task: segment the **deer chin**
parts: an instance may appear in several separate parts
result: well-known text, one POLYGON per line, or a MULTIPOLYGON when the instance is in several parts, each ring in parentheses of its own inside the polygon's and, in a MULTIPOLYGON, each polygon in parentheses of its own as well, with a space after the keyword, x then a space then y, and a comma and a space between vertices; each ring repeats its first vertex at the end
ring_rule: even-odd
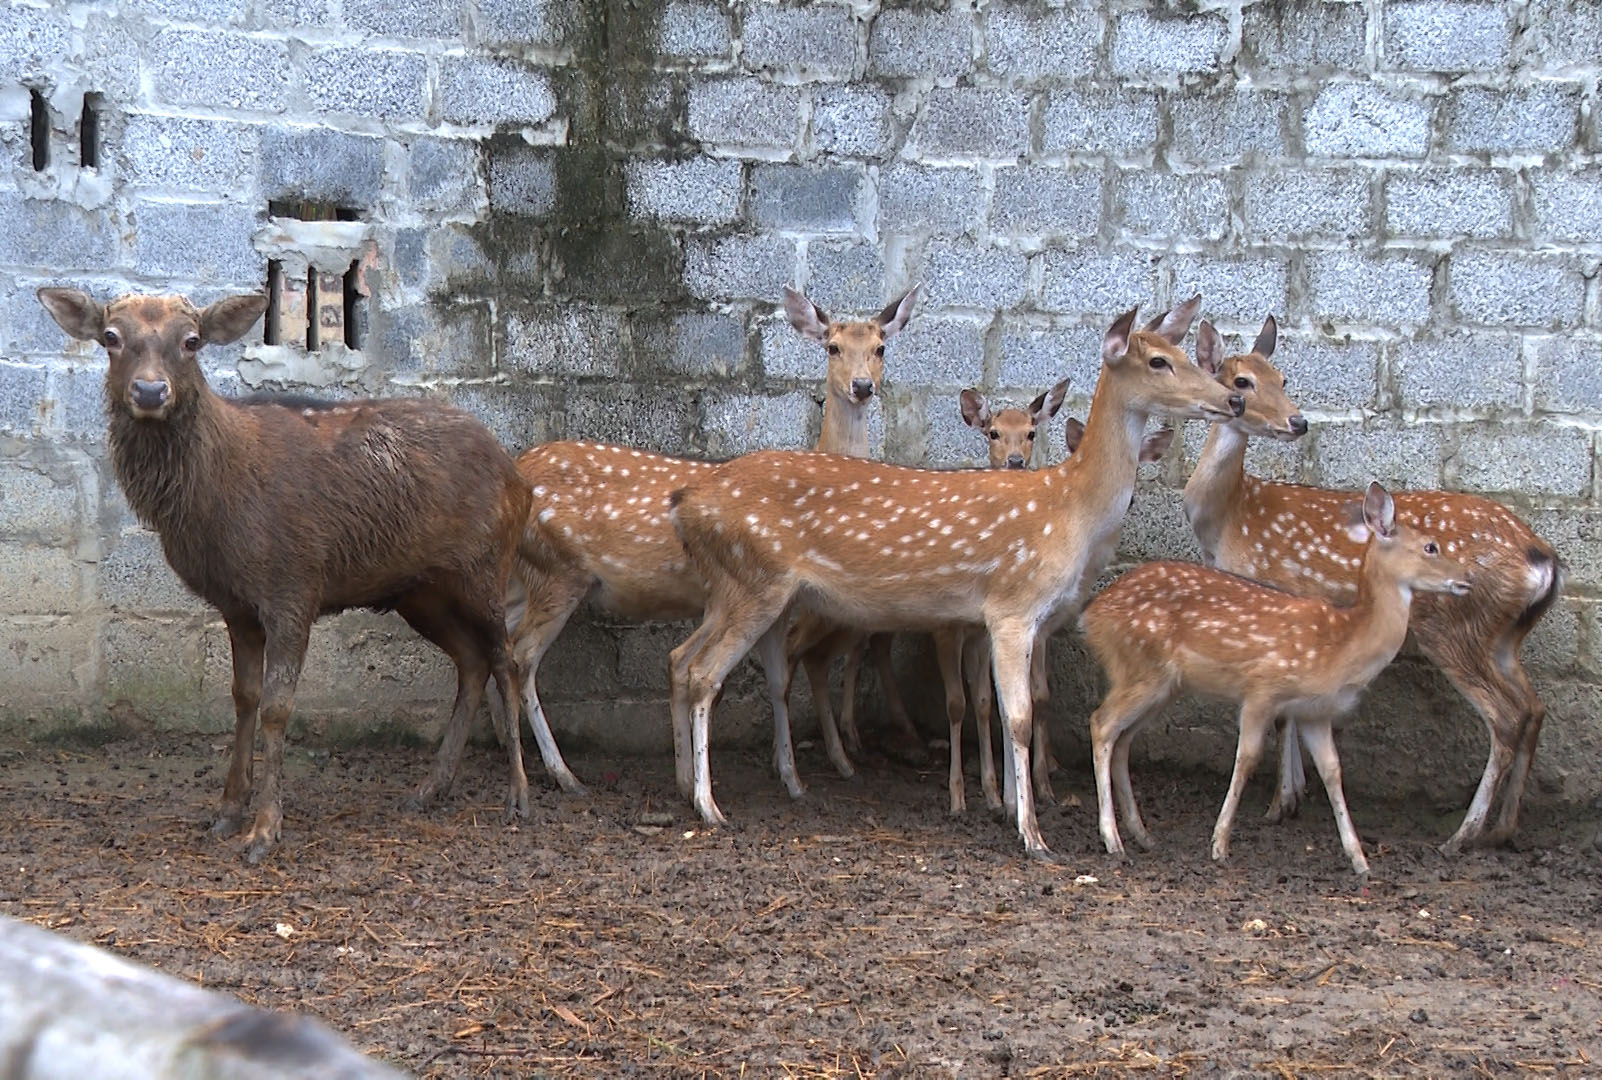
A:
POLYGON ((1237 415, 1229 409, 1221 410, 1207 404, 1199 404, 1194 412, 1187 414, 1186 419, 1203 419, 1215 422, 1221 422, 1237 419, 1237 415))
POLYGON ((173 400, 170 396, 160 405, 154 408, 149 408, 141 406, 132 400, 131 396, 124 399, 124 403, 130 416, 135 420, 152 423, 164 422, 172 412, 173 400))
POLYGON ((1461 597, 1469 594, 1472 590, 1472 585, 1470 581, 1459 579, 1452 579, 1446 586, 1443 591, 1453 596, 1461 597))
POLYGON ((1270 426, 1267 433, 1274 439, 1281 442, 1294 442, 1304 435, 1306 431, 1297 431, 1288 427, 1283 428, 1270 426))

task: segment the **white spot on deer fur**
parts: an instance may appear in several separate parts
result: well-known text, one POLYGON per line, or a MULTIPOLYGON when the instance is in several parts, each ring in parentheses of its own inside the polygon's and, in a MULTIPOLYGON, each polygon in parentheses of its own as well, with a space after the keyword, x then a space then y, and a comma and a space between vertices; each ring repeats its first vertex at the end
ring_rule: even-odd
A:
POLYGON ((548 523, 555 515, 556 511, 551 508, 545 508, 537 515, 537 519, 541 524, 548 523))

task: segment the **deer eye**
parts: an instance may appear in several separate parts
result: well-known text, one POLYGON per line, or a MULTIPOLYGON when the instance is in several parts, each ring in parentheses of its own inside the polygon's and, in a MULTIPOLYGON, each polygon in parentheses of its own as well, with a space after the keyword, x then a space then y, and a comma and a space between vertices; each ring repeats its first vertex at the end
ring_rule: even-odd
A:
POLYGON ((107 349, 121 347, 122 341, 119 333, 113 328, 108 327, 103 331, 102 338, 103 344, 107 349))
POLYGON ((183 342, 183 346, 186 350, 191 352, 198 351, 202 344, 201 336, 197 333, 192 332, 185 337, 183 342))
POLYGON ((1032 430, 1027 433, 1027 439, 1032 442, 1036 439, 1036 431, 1032 430))
POLYGON ((1150 358, 1149 363, 1150 368, 1154 370, 1159 370, 1170 366, 1168 359, 1164 356, 1160 355, 1156 355, 1150 358))
POLYGON ((880 358, 884 358, 886 350, 885 346, 881 344, 875 350, 875 355, 880 358))
POLYGON ((992 441, 999 440, 1000 436, 999 430, 992 428, 987 431, 988 436, 992 441))
POLYGON ((1242 390, 1248 390, 1253 388, 1253 384, 1251 380, 1244 376, 1237 376, 1233 381, 1234 388, 1242 390))
POLYGON ((837 343, 830 343, 827 347, 828 354, 835 357, 841 354, 841 348, 837 343))
POLYGON ((1436 556, 1440 554, 1440 549, 1438 545, 1435 541, 1431 540, 1426 542, 1423 549, 1425 554, 1431 556, 1436 556))

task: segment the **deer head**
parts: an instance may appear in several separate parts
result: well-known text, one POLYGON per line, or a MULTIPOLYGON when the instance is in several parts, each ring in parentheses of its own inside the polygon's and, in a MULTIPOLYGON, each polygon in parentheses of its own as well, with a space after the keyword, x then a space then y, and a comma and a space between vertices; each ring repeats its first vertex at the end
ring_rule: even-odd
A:
POLYGON ((197 310, 186 297, 127 294, 103 306, 78 289, 42 288, 38 298, 55 321, 73 338, 99 342, 106 350, 109 363, 105 386, 109 407, 137 420, 159 422, 190 406, 207 387, 197 357, 204 344, 224 344, 238 339, 265 311, 267 299, 261 294, 234 295, 197 310))
POLYGON ((1229 423, 1245 434, 1270 437, 1283 441, 1292 441, 1307 433, 1308 425, 1297 406, 1286 394, 1286 377, 1270 362, 1277 340, 1277 324, 1273 316, 1269 314, 1250 352, 1225 357, 1222 339, 1214 327, 1204 319, 1198 332, 1197 347, 1198 364, 1204 367, 1217 367, 1221 384, 1243 395, 1246 405, 1244 413, 1229 423))
POLYGON ((1364 561, 1376 561, 1377 568, 1410 590, 1465 596, 1471 589, 1471 577, 1463 565, 1445 556, 1437 540, 1397 521, 1392 497, 1380 483, 1371 482, 1361 504, 1360 521, 1354 519, 1349 526, 1355 538, 1360 536, 1370 541, 1364 561))
POLYGON ((903 329, 909 320, 920 286, 915 286, 891 302, 873 320, 836 323, 819 307, 796 290, 786 287, 784 291, 784 307, 790 323, 798 332, 825 345, 828 355, 828 392, 843 400, 858 403, 866 402, 881 391, 884 366, 885 343, 903 329))
POLYGON ((1033 459, 1038 429, 1056 414, 1064 401, 1069 380, 1064 379, 1038 396, 1025 409, 1006 408, 993 413, 982 395, 971 389, 962 391, 960 398, 961 413, 966 423, 985 434, 989 440, 989 465, 993 468, 1025 469, 1033 459))
POLYGON ((1220 369, 1216 364, 1192 364, 1180 345, 1200 307, 1200 295, 1153 319, 1139 331, 1133 330, 1137 311, 1132 309, 1117 320, 1104 337, 1102 355, 1104 370, 1127 404, 1147 414, 1158 414, 1179 419, 1230 419, 1244 412, 1244 397, 1215 381, 1220 369))

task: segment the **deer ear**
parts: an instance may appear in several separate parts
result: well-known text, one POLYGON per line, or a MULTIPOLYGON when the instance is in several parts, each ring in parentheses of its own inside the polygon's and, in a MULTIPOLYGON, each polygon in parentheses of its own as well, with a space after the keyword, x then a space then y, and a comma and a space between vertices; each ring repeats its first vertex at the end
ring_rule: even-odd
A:
POLYGON ((1253 351, 1265 358, 1271 357, 1277 344, 1277 322, 1272 314, 1266 316, 1265 321, 1253 345, 1253 351))
POLYGON ((1175 429, 1171 427, 1162 427, 1145 437, 1138 456, 1139 461, 1145 463, 1151 463, 1159 461, 1167 452, 1175 436, 1175 429))
POLYGON ((37 293, 40 302, 58 325, 73 338, 89 341, 98 341, 105 327, 105 312, 103 307, 86 293, 76 289, 47 287, 39 289, 37 293))
POLYGON ((1199 327, 1196 351, 1196 362, 1208 375, 1216 377, 1221 371, 1224 358, 1224 347, 1221 337, 1209 321, 1203 320, 1199 327))
POLYGON ((1031 404, 1029 410, 1033 423, 1038 426, 1054 417, 1063 404, 1069 383, 1069 379, 1064 379, 1036 398, 1031 404))
POLYGON ((917 283, 900 297, 892 301, 878 316, 876 321, 881 328, 887 340, 904 329, 910 319, 918 294, 921 289, 921 283, 917 283))
POLYGON ((971 427, 981 430, 989 423, 991 415, 988 405, 982 395, 971 389, 964 389, 960 395, 960 408, 964 421, 971 427))
POLYGON ((1084 424, 1075 417, 1069 417, 1065 423, 1064 437, 1067 452, 1070 456, 1076 451, 1083 437, 1084 431, 1084 424))
POLYGON ((802 293, 787 286, 784 290, 784 307, 788 320, 794 329, 809 338, 821 342, 826 339, 830 323, 829 318, 823 310, 806 298, 802 293))
POLYGON ((1109 328, 1104 337, 1102 349, 1102 359, 1104 363, 1115 364, 1126 355, 1138 308, 1133 308, 1118 318, 1109 328))
POLYGON ((1171 344, 1178 345, 1185 337, 1200 308, 1202 295, 1196 294, 1191 298, 1167 312, 1160 320, 1153 330, 1171 344))
POLYGON ((200 314, 200 329, 202 340, 208 344, 226 344, 239 339, 264 313, 267 306, 267 298, 264 294, 254 293, 227 297, 217 301, 205 308, 200 314))
POLYGON ((1371 482, 1366 491, 1363 502, 1363 519, 1368 528, 1381 537, 1389 538, 1395 535, 1395 513, 1394 502, 1390 494, 1377 482, 1371 482))

